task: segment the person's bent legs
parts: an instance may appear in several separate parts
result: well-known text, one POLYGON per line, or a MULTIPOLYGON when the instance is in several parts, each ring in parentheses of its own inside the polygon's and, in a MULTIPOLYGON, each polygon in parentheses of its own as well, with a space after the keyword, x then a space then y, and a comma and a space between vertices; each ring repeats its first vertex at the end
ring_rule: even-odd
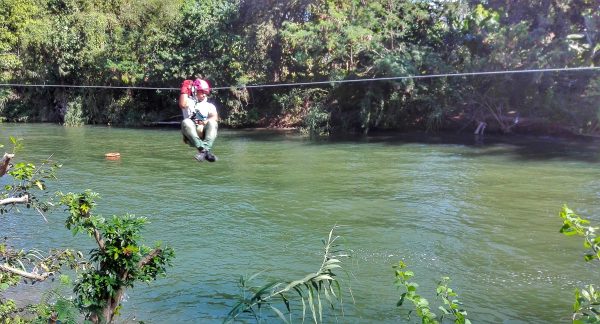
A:
POLYGON ((203 138, 205 146, 207 150, 205 157, 207 161, 212 162, 216 161, 217 157, 210 151, 217 136, 218 128, 218 123, 213 120, 208 120, 204 128, 204 134, 203 138))
POLYGON ((218 124, 217 122, 213 120, 208 120, 204 128, 204 134, 203 139, 205 144, 205 148, 209 150, 212 149, 213 144, 217 136, 218 128, 218 124))
POLYGON ((184 119, 181 125, 182 133, 187 140, 189 145, 198 149, 199 153, 195 156, 195 160, 202 161, 206 160, 210 162, 215 162, 217 158, 210 150, 217 136, 218 126, 218 122, 211 120, 207 121, 206 125, 196 125, 195 122, 190 119, 184 119))
POLYGON ((188 118, 183 120, 181 124, 181 131, 183 135, 187 138, 189 145, 196 148, 200 151, 205 150, 205 143, 201 139, 197 132, 196 125, 192 120, 188 118))

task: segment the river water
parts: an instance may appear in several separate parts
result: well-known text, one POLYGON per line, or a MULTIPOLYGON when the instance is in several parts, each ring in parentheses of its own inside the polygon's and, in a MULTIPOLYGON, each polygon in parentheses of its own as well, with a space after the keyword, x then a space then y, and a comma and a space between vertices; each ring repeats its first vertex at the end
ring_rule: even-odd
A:
MULTIPOLYGON (((105 216, 129 213, 149 218, 150 224, 142 231, 148 245, 160 240, 176 249, 176 259, 166 278, 128 291, 120 321, 220 323, 236 300, 238 277, 265 271, 254 280, 258 286, 272 280, 297 280, 318 269, 322 256, 322 241, 336 224, 341 246, 353 256, 342 264, 347 273, 339 272, 344 295, 344 315, 336 320, 342 323, 383 323, 416 322, 416 318, 406 321, 407 307, 395 307, 401 293, 394 285, 393 265, 402 260, 414 271, 420 294, 438 311, 434 288, 441 277, 447 275, 474 323, 530 323, 569 322, 574 288, 599 281, 599 264, 583 262, 582 239, 562 236, 559 209, 565 202, 583 216, 600 225, 600 143, 549 138, 491 137, 476 139, 472 136, 405 134, 354 139, 311 140, 291 132, 221 130, 213 151, 221 160, 212 164, 193 161, 193 150, 183 145, 177 128, 129 129, 102 127, 67 128, 46 124, 0 124, 0 143, 7 144, 9 135, 23 138, 25 146, 16 159, 36 162, 49 156, 63 164, 56 181, 48 183, 51 191, 77 192, 90 189, 101 194, 97 212, 105 216), (118 162, 104 159, 105 152, 121 152, 118 162)), ((48 214, 48 224, 36 214, 25 210, 23 215, 9 215, 0 234, 9 237, 14 245, 28 247, 75 247, 85 251, 94 246, 91 239, 83 235, 74 237, 64 227, 65 213, 59 211, 48 214)))

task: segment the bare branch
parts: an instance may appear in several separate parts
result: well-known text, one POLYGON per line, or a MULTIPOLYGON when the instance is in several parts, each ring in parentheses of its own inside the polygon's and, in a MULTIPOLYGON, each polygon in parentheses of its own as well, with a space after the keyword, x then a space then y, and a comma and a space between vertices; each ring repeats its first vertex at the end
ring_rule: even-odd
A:
POLYGON ((39 274, 31 273, 18 269, 5 265, 0 265, 0 270, 7 272, 9 272, 15 274, 24 278, 40 281, 44 281, 45 280, 52 274, 54 273, 50 272, 46 272, 42 274, 39 274))
POLYGON ((14 157, 14 154, 5 153, 1 161, 0 159, 0 177, 4 176, 6 173, 8 171, 11 159, 14 157))
POLYGON ((27 195, 25 195, 21 197, 13 197, 0 200, 0 205, 14 204, 19 203, 19 204, 28 203, 29 201, 29 196, 27 195))

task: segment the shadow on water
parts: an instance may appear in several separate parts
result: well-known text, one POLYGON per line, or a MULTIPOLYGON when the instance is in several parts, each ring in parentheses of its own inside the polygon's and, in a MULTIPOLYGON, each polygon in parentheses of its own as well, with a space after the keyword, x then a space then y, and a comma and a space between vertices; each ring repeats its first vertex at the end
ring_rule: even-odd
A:
POLYGON ((441 145, 458 145, 472 148, 463 155, 470 157, 512 155, 514 159, 532 161, 555 160, 568 160, 595 163, 600 162, 600 140, 592 138, 581 137, 565 138, 561 137, 518 135, 491 135, 455 134, 451 133, 441 134, 409 133, 390 136, 373 135, 368 139, 368 143, 381 142, 393 145, 414 144, 441 145))
POLYGON ((420 132, 402 133, 374 133, 367 136, 363 135, 337 135, 319 138, 303 136, 296 130, 290 129, 281 130, 263 129, 234 130, 237 135, 245 136, 254 141, 267 141, 296 140, 305 141, 307 145, 324 145, 346 143, 359 144, 371 144, 375 143, 398 146, 407 145, 442 145, 463 146, 471 149, 463 154, 468 157, 497 156, 504 156, 509 155, 518 160, 531 161, 557 160, 596 163, 600 162, 600 139, 580 136, 566 137, 520 135, 516 134, 504 135, 493 134, 484 136, 469 134, 443 133, 433 134, 420 132))

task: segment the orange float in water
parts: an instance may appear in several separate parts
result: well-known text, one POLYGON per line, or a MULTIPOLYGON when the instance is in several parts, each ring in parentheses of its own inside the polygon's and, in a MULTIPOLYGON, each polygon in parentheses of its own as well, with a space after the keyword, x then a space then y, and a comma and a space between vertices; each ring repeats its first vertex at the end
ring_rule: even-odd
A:
POLYGON ((105 158, 109 160, 116 160, 120 159, 120 153, 116 152, 105 153, 105 158))

